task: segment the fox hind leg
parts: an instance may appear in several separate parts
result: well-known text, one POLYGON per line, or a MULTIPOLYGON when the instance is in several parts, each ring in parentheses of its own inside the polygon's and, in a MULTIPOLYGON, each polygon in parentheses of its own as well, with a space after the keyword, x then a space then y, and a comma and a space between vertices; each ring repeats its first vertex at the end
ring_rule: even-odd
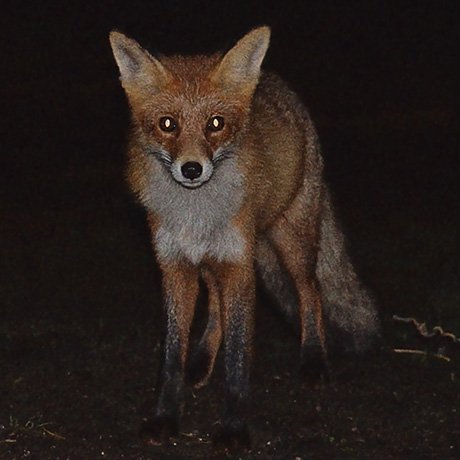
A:
POLYGON ((205 331, 199 343, 198 348, 189 361, 187 365, 189 381, 197 388, 206 385, 212 372, 214 365, 222 340, 222 329, 221 306, 219 287, 218 283, 214 275, 208 267, 204 267, 201 271, 201 276, 207 287, 208 291, 208 319, 205 331))
POLYGON ((256 263, 257 273, 263 281, 264 288, 268 292, 269 296, 275 300, 277 304, 290 323, 297 325, 299 316, 299 304, 296 292, 295 284, 282 264, 280 258, 272 244, 266 237, 260 237, 257 243, 256 250, 256 263))
POLYGON ((298 299, 301 328, 301 362, 303 371, 308 375, 315 377, 322 374, 327 374, 327 352, 325 328, 323 321, 323 310, 321 294, 316 272, 319 241, 319 203, 321 195, 320 190, 316 190, 317 201, 309 199, 312 195, 308 185, 305 184, 289 209, 282 215, 269 231, 269 237, 284 267, 294 282, 298 299))

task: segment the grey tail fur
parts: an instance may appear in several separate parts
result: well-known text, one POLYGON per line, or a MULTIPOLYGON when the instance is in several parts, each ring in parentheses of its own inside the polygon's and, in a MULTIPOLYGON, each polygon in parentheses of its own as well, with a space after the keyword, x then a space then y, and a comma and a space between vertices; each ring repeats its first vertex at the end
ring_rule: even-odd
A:
POLYGON ((378 336, 378 316, 375 303, 357 276, 346 250, 344 236, 336 221, 329 193, 326 191, 323 203, 320 232, 320 246, 316 271, 319 282, 323 300, 323 307, 326 318, 333 330, 347 338, 347 342, 351 341, 354 350, 358 352, 363 351, 371 346, 378 336))

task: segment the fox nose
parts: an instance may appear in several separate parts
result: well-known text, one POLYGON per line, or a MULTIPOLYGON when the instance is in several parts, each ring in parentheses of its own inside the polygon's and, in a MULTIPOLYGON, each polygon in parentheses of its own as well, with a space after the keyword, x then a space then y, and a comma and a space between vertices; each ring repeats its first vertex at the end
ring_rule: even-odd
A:
POLYGON ((193 180, 201 176, 203 168, 202 167, 200 163, 196 162, 186 162, 183 166, 182 164, 181 171, 183 176, 188 179, 193 180))

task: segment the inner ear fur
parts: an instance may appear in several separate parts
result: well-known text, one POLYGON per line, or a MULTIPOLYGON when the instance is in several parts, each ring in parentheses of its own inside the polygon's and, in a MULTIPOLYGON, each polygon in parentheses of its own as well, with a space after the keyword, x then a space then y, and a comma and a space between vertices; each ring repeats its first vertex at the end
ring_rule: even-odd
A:
POLYGON ((224 56, 216 69, 212 78, 213 82, 220 87, 234 94, 236 93, 244 98, 252 96, 259 80, 261 65, 267 51, 270 39, 270 29, 266 25, 253 30, 240 39, 224 56))
POLYGON ((138 89, 147 88, 153 91, 158 92, 170 81, 171 77, 167 69, 154 57, 140 46, 136 41, 117 31, 111 31, 109 38, 113 53, 120 72, 121 80, 123 87, 128 94, 138 89))

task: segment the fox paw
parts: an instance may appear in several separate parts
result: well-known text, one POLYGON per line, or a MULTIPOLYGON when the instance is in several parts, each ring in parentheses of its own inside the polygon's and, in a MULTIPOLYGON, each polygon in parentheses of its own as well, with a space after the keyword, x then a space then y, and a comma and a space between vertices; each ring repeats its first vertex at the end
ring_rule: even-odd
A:
POLYGON ((213 444, 214 450, 218 452, 234 453, 249 452, 251 445, 251 439, 249 429, 245 423, 237 427, 233 426, 227 427, 222 425, 213 438, 213 444))
POLYGON ((211 373, 211 358, 209 352, 205 349, 198 349, 198 351, 192 356, 187 365, 187 379, 190 384, 196 388, 202 387, 207 384, 209 377, 211 373))
POLYGON ((301 364, 301 372, 302 376, 309 380, 316 382, 321 380, 330 381, 330 367, 327 359, 321 351, 311 350, 306 350, 302 353, 301 364))
POLYGON ((146 446, 159 445, 170 442, 172 438, 177 437, 179 430, 179 425, 178 418, 172 416, 162 415, 153 417, 143 422, 139 434, 141 443, 146 446))

